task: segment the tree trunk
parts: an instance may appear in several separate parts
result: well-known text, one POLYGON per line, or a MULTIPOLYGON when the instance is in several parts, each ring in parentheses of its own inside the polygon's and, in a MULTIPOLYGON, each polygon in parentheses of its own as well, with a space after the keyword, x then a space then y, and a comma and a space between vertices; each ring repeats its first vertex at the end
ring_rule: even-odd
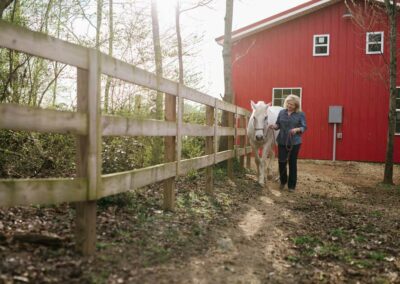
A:
POLYGON ((96 32, 96 37, 95 48, 98 50, 100 50, 100 43, 101 33, 102 15, 102 10, 103 0, 98 0, 97 3, 97 15, 96 32))
POLYGON ((233 0, 226 0, 225 30, 224 35, 223 51, 224 73, 224 84, 225 88, 224 101, 231 103, 234 103, 234 100, 232 90, 232 76, 231 53, 231 48, 232 44, 231 40, 232 34, 233 9, 233 0))
MULTIPOLYGON (((54 80, 53 90, 52 106, 54 107, 56 104, 57 91, 58 81, 58 74, 59 76, 58 67, 59 67, 58 62, 55 62, 54 65, 54 75, 55 79, 54 80)), ((58 6, 58 13, 57 26, 57 30, 56 34, 57 38, 59 38, 61 25, 61 21, 62 5, 61 1, 59 1, 58 6)))
MULTIPOLYGON (((163 75, 162 61, 162 57, 160 40, 159 27, 157 5, 157 0, 151 0, 151 7, 152 25, 153 43, 154 49, 156 70, 157 82, 157 86, 159 88, 161 79, 163 75)), ((160 152, 162 148, 162 139, 158 137, 153 138, 152 156, 152 160, 153 164, 159 164, 161 161, 161 157, 160 152)), ((154 116, 155 119, 160 120, 163 118, 163 96, 162 92, 157 91, 155 105, 156 103, 156 110, 154 116)))
MULTIPOLYGON (((113 0, 109 0, 109 50, 108 54, 113 57, 113 43, 114 39, 113 20, 113 0)), ((109 96, 111 81, 111 77, 107 75, 106 87, 105 85, 104 105, 104 110, 107 114, 108 111, 109 105, 109 96)))
MULTIPOLYGON (((230 103, 234 103, 232 91, 232 83, 231 48, 231 36, 232 32, 233 10, 233 0, 226 0, 225 28, 222 55, 223 53, 224 73, 224 83, 225 91, 223 100, 230 103)), ((219 146, 219 151, 223 151, 228 149, 228 140, 229 140, 227 136, 221 136, 219 146)), ((222 114, 222 126, 228 126, 231 124, 230 120, 232 120, 229 113, 224 111, 222 114)))
POLYGON ((388 17, 390 34, 390 66, 389 70, 390 82, 390 95, 389 104, 388 125, 387 140, 386 153, 384 175, 383 183, 388 184, 393 184, 393 164, 394 142, 395 127, 396 107, 396 93, 397 61, 396 51, 397 41, 397 31, 396 20, 397 16, 396 10, 397 0, 392 1, 395 3, 391 4, 389 0, 385 0, 385 3, 388 17))
POLYGON ((184 84, 183 56, 182 47, 182 40, 180 26, 180 0, 177 0, 176 7, 176 12, 175 16, 176 24, 176 31, 177 37, 178 51, 179 71, 179 83, 184 84))

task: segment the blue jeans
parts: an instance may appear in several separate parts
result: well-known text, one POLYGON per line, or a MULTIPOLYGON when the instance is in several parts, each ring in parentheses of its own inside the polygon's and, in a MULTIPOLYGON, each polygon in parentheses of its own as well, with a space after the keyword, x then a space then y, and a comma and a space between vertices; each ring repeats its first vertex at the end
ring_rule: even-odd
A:
POLYGON ((297 159, 301 144, 297 144, 290 147, 285 145, 278 145, 279 170, 280 176, 280 183, 284 185, 284 184, 288 183, 288 189, 295 189, 297 180, 297 159), (289 165, 289 179, 287 173, 287 162, 289 165))

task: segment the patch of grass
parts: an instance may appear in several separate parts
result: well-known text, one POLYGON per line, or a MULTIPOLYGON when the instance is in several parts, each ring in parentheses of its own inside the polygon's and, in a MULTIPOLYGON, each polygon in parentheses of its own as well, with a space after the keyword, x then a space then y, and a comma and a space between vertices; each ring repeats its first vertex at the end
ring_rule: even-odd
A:
POLYGON ((363 259, 357 259, 359 260, 354 260, 354 262, 352 263, 350 263, 358 267, 359 268, 369 268, 373 266, 371 262, 369 260, 363 259))
POLYGON ((316 238, 310 236, 304 235, 306 236, 302 236, 296 237, 292 239, 295 245, 317 245, 319 242, 320 241, 316 238))
POLYGON ((361 235, 357 235, 354 239, 356 242, 360 243, 364 243, 368 240, 363 236, 361 235))
POLYGON ((341 228, 338 228, 331 230, 330 235, 336 237, 341 238, 339 237, 344 237, 346 234, 346 232, 341 228))
POLYGON ((382 261, 384 260, 386 256, 383 252, 379 251, 373 251, 369 253, 368 258, 371 259, 375 260, 376 261, 382 261))
POLYGON ((323 257, 327 257, 329 256, 337 258, 341 255, 342 251, 340 247, 334 244, 325 244, 321 246, 318 252, 318 255, 323 257))
POLYGON ((379 218, 383 216, 383 212, 378 210, 376 210, 371 212, 370 211, 370 216, 379 218))

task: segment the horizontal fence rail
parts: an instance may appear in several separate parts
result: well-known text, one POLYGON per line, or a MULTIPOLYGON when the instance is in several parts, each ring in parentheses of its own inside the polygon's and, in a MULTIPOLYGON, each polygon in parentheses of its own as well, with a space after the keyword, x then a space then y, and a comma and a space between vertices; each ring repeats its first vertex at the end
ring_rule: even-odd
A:
MULTIPOLYGON (((93 252, 93 224, 87 224, 95 219, 95 201, 100 198, 124 192, 162 181, 171 182, 174 177, 187 174, 191 171, 205 168, 207 174, 206 191, 212 193, 212 173, 209 168, 217 163, 240 156, 242 165, 246 155, 248 166, 251 150, 247 143, 245 126, 250 114, 247 110, 220 100, 168 79, 160 78, 153 74, 122 61, 101 53, 96 50, 77 45, 17 26, 0 20, 0 47, 17 51, 70 65, 77 68, 77 83, 78 105, 77 111, 64 111, 35 108, 12 104, 0 104, 0 129, 7 129, 50 133, 71 134, 77 136, 77 178, 22 179, 0 180, 0 206, 7 206, 38 204, 55 204, 65 202, 77 202, 77 231, 83 231, 82 236, 77 236, 77 248, 87 255, 93 252), (101 115, 100 102, 100 78, 102 74, 166 94, 166 121, 130 118, 121 116, 101 115), (165 163, 149 167, 111 174, 101 175, 101 139, 106 136, 160 136, 170 139, 166 146, 166 151, 171 151, 165 163), (206 152, 204 156, 183 160, 181 158, 182 136, 193 136, 206 137, 206 152), (206 125, 183 123, 182 117, 184 99, 206 106, 206 125), (231 142, 228 150, 218 152, 217 137, 228 136, 231 142), (221 110, 231 115, 229 125, 218 125, 218 114, 221 110)), ((173 209, 173 186, 167 194, 166 208, 173 209)))

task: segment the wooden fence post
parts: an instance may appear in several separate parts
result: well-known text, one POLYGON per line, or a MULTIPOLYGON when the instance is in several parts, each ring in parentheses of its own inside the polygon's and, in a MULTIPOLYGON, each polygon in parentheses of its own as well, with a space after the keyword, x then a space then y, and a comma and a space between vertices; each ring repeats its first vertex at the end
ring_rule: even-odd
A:
POLYGON ((77 176, 87 178, 87 201, 76 203, 76 230, 75 234, 76 240, 76 249, 84 255, 90 255, 94 253, 96 248, 96 208, 97 188, 101 186, 101 126, 100 122, 101 118, 100 101, 100 65, 99 53, 94 50, 89 50, 89 70, 77 69, 77 104, 78 112, 85 112, 87 115, 87 136, 77 136, 77 176))
MULTIPOLYGON (((208 194, 212 194, 214 189, 213 184, 213 166, 209 166, 207 167, 206 168, 206 181, 205 190, 208 194)), ((206 106, 206 125, 211 126, 212 126, 218 122, 214 120, 214 108, 211 106, 206 106)), ((208 136, 207 138, 206 136, 205 147, 205 154, 208 155, 212 154, 215 152, 214 147, 214 136, 208 136)), ((215 164, 215 160, 214 158, 214 162, 215 164)))
MULTIPOLYGON (((249 170, 251 167, 251 153, 247 154, 246 155, 246 166, 249 170)), ((245 149, 246 149, 248 145, 249 147, 249 142, 248 140, 247 133, 246 131, 245 142, 245 149)), ((245 117, 245 121, 246 127, 247 127, 249 119, 249 117, 247 116, 245 117)))
MULTIPOLYGON (((229 178, 233 179, 233 158, 229 158, 227 162, 227 174, 229 178)), ((230 112, 228 112, 228 127, 234 127, 234 114, 230 112)), ((228 150, 233 150, 234 148, 234 136, 229 136, 227 137, 228 141, 228 150)))
MULTIPOLYGON (((175 177, 164 180, 164 189, 163 193, 164 197, 164 202, 163 206, 164 210, 174 211, 175 207, 175 177)), ((172 95, 165 94, 165 121, 176 121, 176 97, 172 95)), ((165 162, 172 162, 176 160, 176 136, 168 136, 164 138, 165 140, 165 162)), ((179 91, 179 84, 178 86, 178 93, 179 91)))
MULTIPOLYGON (((246 136, 241 135, 239 139, 240 147, 241 148, 245 150, 246 150, 246 136)), ((239 126, 240 128, 244 128, 246 127, 245 122, 244 116, 240 115, 239 118, 239 126)), ((246 152, 244 152, 244 155, 240 156, 240 163, 241 167, 244 167, 244 160, 246 152)))

